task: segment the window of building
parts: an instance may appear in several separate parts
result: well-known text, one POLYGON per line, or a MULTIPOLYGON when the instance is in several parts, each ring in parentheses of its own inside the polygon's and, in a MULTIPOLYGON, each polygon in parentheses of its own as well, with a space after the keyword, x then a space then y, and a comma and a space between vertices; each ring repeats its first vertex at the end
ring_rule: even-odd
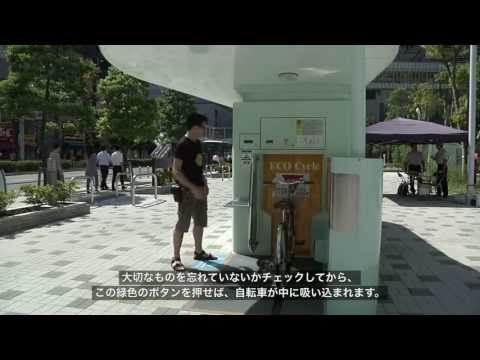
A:
POLYGON ((386 113, 385 105, 384 103, 380 103, 379 106, 379 120, 381 121, 385 121, 385 117, 386 113))
POLYGON ((368 100, 372 100, 376 99, 376 91, 374 90, 367 90, 366 95, 366 99, 368 100))

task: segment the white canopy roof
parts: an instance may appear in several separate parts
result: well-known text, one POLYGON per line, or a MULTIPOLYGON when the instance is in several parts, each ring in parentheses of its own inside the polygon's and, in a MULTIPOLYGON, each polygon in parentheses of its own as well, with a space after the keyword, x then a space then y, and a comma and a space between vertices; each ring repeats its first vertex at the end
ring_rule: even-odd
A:
MULTIPOLYGON (((341 92, 349 88, 355 71, 354 54, 360 45, 256 45, 252 46, 240 45, 103 45, 99 47, 107 60, 121 70, 144 81, 185 93, 230 107, 236 102, 251 99, 258 99, 267 94, 279 94, 287 99, 313 93, 331 93, 337 91, 341 92), (298 75, 294 82, 280 78, 279 73, 294 73, 298 75)), ((398 50, 396 45, 380 46, 365 46, 365 86, 370 82, 394 60, 398 50)))

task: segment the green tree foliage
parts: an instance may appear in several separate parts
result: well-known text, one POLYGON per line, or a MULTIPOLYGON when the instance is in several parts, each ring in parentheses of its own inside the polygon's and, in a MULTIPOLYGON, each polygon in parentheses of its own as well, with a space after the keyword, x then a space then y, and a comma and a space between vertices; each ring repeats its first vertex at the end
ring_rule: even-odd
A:
POLYGON ((10 67, 8 78, 0 82, 0 108, 7 114, 15 119, 24 116, 30 117, 35 111, 40 111, 42 115, 40 131, 38 142, 41 160, 46 167, 47 152, 45 141, 47 122, 57 122, 58 128, 63 129, 59 119, 63 116, 81 117, 92 116, 91 109, 86 109, 79 99, 87 96, 88 82, 96 71, 96 66, 89 60, 85 59, 75 51, 75 46, 61 45, 9 45, 6 50, 6 59, 10 67))
POLYGON ((161 143, 175 143, 186 133, 185 122, 189 115, 195 112, 194 99, 192 96, 168 89, 167 89, 157 101, 159 117, 159 126, 160 134, 158 140, 161 143))
POLYGON ((409 96, 409 92, 407 89, 399 88, 392 91, 389 96, 387 100, 387 110, 386 115, 389 120, 399 117, 407 118, 411 116, 410 112, 411 108, 410 100, 409 96))
POLYGON ((408 95, 409 101, 409 113, 417 118, 419 114, 420 116, 418 120, 427 121, 432 121, 443 118, 443 105, 442 100, 436 91, 432 89, 431 85, 425 83, 423 84, 415 85, 411 90, 408 95), (417 109, 420 111, 417 115, 417 109))
POLYGON ((97 131, 101 139, 105 142, 117 144, 123 148, 129 148, 135 145, 147 142, 152 142, 158 135, 158 116, 157 105, 154 99, 149 98, 149 84, 127 75, 114 67, 110 67, 107 76, 99 82, 97 92, 99 103, 99 119, 96 126, 97 131))
POLYGON ((459 125, 466 121, 464 103, 465 98, 462 95, 462 89, 459 83, 462 79, 462 61, 468 58, 468 46, 464 45, 425 45, 427 57, 441 62, 445 67, 445 76, 449 83, 452 103, 450 113, 452 123, 459 125))

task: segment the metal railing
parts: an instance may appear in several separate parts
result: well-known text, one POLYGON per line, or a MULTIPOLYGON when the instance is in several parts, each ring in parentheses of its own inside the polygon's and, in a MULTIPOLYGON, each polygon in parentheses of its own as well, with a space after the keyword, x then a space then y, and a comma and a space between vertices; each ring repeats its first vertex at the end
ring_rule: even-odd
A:
POLYGON ((158 189, 157 190, 158 181, 157 177, 154 173, 151 173, 147 174, 139 174, 133 175, 133 177, 131 180, 131 189, 132 205, 135 206, 135 191, 136 183, 135 183, 137 178, 142 177, 152 176, 154 180, 154 191, 155 199, 157 199, 157 195, 158 189))
MULTIPOLYGON (((91 191, 90 194, 90 201, 93 206, 94 202, 94 192, 93 190, 95 182, 95 178, 91 176, 74 176, 76 177, 72 177, 70 180, 72 183, 75 180, 90 180, 91 191)), ((86 190, 87 192, 87 189, 86 190)))

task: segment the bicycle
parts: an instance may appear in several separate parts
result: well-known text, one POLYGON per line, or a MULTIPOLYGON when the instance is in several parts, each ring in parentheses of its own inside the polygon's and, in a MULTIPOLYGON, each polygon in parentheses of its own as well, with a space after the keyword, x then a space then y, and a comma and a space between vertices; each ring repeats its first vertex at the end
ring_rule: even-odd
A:
POLYGON ((277 225, 276 234, 276 246, 273 263, 276 273, 282 276, 283 280, 285 275, 289 270, 295 254, 295 245, 296 241, 295 234, 295 214, 294 195, 299 185, 310 184, 313 183, 303 180, 296 180, 298 181, 276 182, 265 182, 264 185, 270 185, 275 184, 287 186, 287 197, 275 203, 274 206, 276 209, 280 209, 282 214, 280 223, 277 225))

